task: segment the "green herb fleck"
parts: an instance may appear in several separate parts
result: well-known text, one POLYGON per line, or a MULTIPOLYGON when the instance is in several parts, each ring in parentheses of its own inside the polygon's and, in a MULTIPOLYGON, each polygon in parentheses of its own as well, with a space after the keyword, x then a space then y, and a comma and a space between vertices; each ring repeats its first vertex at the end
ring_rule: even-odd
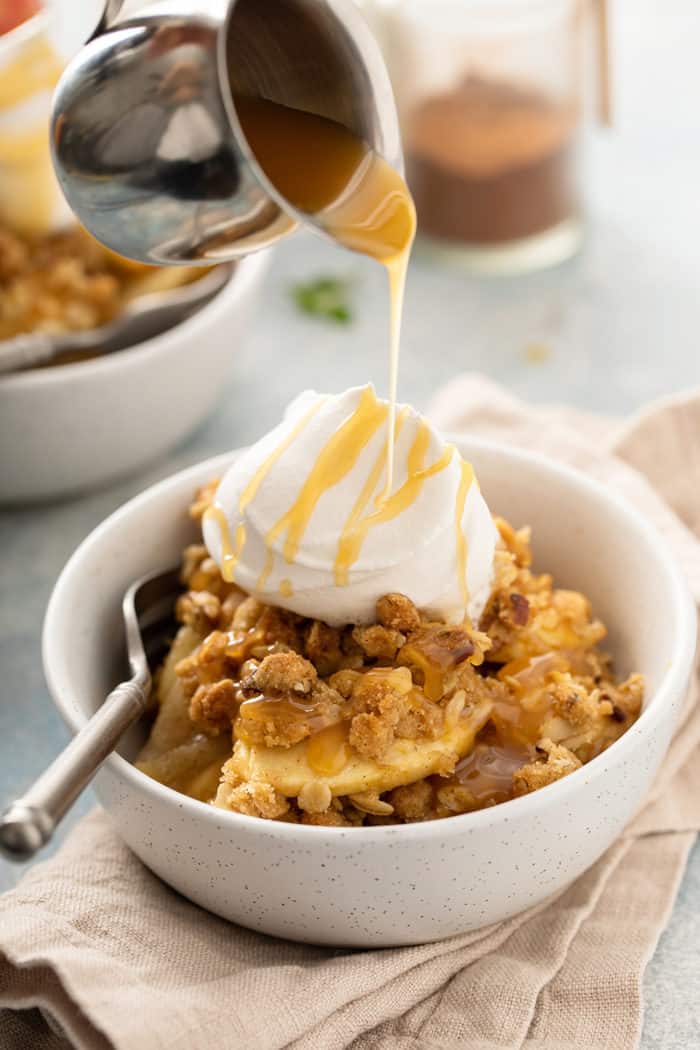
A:
POLYGON ((325 319, 340 324, 349 324, 352 319, 352 313, 348 303, 349 287, 349 282, 338 278, 322 277, 310 282, 297 284, 292 289, 292 295, 299 309, 308 315, 325 319))

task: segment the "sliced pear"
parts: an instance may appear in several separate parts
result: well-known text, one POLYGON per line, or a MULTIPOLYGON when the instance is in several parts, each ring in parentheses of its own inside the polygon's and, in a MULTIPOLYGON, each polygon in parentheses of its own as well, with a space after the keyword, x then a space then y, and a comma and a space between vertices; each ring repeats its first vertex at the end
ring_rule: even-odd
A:
POLYGON ((230 735, 226 734, 216 737, 210 737, 201 734, 193 736, 190 740, 147 760, 139 759, 136 764, 139 769, 155 780, 179 792, 202 801, 210 801, 216 794, 223 764, 231 755, 232 745, 230 735))
POLYGON ((443 769, 445 759, 457 755, 461 758, 471 750, 476 735, 488 720, 492 707, 491 701, 482 701, 463 712, 454 726, 436 740, 397 739, 381 763, 362 756, 348 746, 345 761, 341 768, 328 775, 320 775, 308 762, 309 739, 288 748, 263 748, 249 745, 239 738, 226 769, 244 781, 265 782, 287 797, 297 797, 304 786, 311 782, 327 784, 333 796, 342 796, 371 791, 381 792, 422 779, 443 769))
POLYGON ((160 673, 157 692, 158 712, 147 742, 139 755, 137 765, 154 759, 192 739, 195 731, 189 716, 188 703, 183 693, 180 680, 174 670, 179 661, 190 655, 203 639, 203 635, 189 626, 182 626, 178 631, 160 673))
POLYGON ((215 737, 207 737, 194 726, 189 716, 189 704, 183 692, 181 682, 175 671, 177 663, 193 652, 203 639, 203 634, 188 626, 182 626, 177 633, 159 676, 157 693, 158 713, 150 735, 136 762, 138 768, 152 778, 180 792, 203 801, 210 801, 216 793, 222 765, 231 754, 232 746, 231 737, 228 733, 215 737))

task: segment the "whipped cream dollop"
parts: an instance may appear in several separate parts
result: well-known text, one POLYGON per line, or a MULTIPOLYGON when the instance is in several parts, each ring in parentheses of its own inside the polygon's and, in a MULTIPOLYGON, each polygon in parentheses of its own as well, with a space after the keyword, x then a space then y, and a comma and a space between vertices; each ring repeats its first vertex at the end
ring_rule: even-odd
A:
POLYGON ((214 503, 204 515, 204 541, 224 576, 261 600, 334 625, 373 623, 377 598, 393 591, 407 595, 421 611, 446 622, 477 621, 491 591, 497 531, 469 464, 412 407, 396 406, 394 471, 391 492, 386 492, 389 403, 379 399, 368 385, 331 396, 306 391, 292 402, 280 424, 236 459, 218 486, 214 503))

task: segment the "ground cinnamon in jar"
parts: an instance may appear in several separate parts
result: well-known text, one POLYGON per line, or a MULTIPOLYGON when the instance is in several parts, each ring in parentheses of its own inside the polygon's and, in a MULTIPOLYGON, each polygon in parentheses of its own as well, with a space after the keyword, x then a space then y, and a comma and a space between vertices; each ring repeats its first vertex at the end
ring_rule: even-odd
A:
POLYGON ((577 115, 573 107, 555 103, 536 91, 471 75, 449 92, 428 98, 409 115, 405 130, 408 181, 417 207, 419 228, 427 236, 464 244, 494 246, 543 233, 577 215, 579 205, 576 182, 576 139, 577 115))

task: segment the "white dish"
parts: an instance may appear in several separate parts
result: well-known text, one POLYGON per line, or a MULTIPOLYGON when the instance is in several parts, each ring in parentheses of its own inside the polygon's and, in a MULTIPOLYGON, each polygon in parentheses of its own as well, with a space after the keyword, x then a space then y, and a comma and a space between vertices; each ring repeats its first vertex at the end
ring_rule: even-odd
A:
POLYGON ((103 357, 53 368, 33 370, 0 377, 0 502, 17 502, 52 498, 82 491, 135 471, 173 447, 206 418, 218 400, 238 347, 246 330, 269 259, 268 252, 243 258, 230 281, 214 299, 177 327, 128 349, 103 357))
MULTIPOLYGON (((583 590, 611 629, 609 643, 621 673, 639 669, 646 677, 647 697, 641 718, 607 751, 573 774, 532 794, 486 810, 424 824, 356 829, 313 827, 265 821, 219 810, 186 798, 149 779, 128 762, 140 742, 136 733, 110 758, 96 779, 95 789, 122 837, 150 868, 191 900, 237 923, 273 935, 329 945, 376 947, 426 942, 503 920, 559 891, 592 865, 623 829, 644 798, 668 746, 687 685, 695 649, 696 615, 686 584, 659 534, 633 509, 587 477, 537 456, 493 444, 469 441, 460 448, 473 463, 490 506, 516 524, 532 524, 536 565, 553 572, 558 583, 583 590)), ((127 584, 142 574, 173 563, 194 532, 185 511, 195 485, 222 471, 231 458, 227 456, 205 462, 153 487, 113 514, 84 541, 62 572, 51 599, 44 624, 43 652, 46 677, 58 708, 73 731, 78 730, 122 673, 120 601, 127 584)))

